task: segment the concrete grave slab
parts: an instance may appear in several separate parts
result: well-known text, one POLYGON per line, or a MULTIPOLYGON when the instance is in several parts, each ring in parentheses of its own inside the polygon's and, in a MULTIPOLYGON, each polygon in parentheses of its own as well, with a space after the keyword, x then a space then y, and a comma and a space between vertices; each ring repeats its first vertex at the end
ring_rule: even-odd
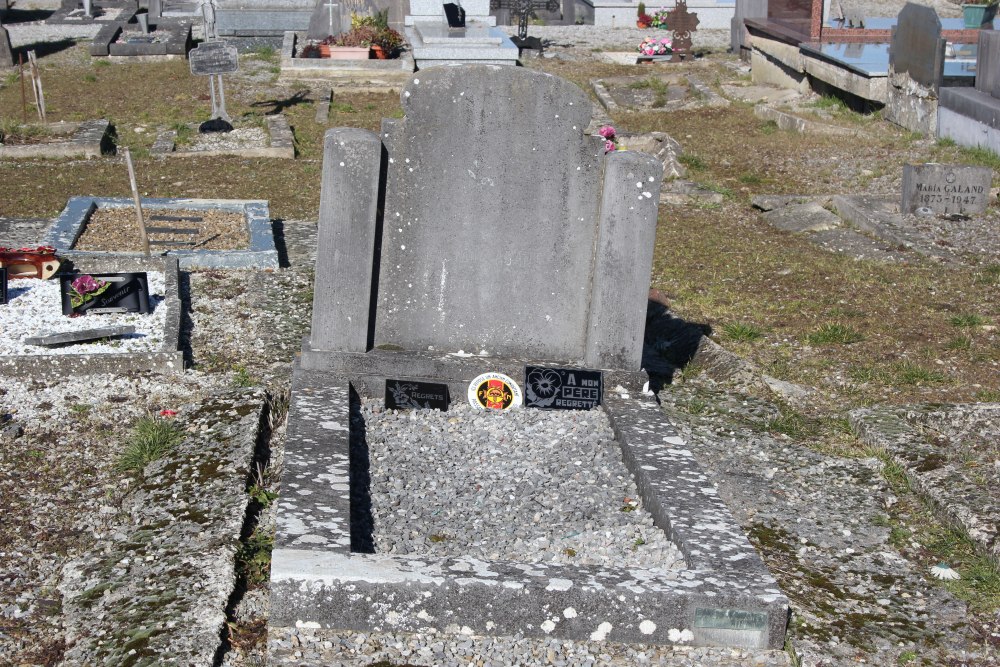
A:
POLYGON ((834 125, 816 120, 812 120, 795 113, 776 108, 766 103, 761 103, 754 106, 754 116, 766 121, 773 121, 779 129, 806 134, 814 134, 844 136, 863 134, 860 130, 834 125))
POLYGON ((115 150, 111 137, 112 127, 107 119, 97 119, 81 122, 70 122, 48 123, 43 125, 50 139, 44 142, 24 145, 0 143, 0 159, 47 158, 60 158, 99 157, 105 153, 114 154, 115 150))
POLYGON ((764 214, 763 218, 775 228, 795 233, 825 231, 839 227, 843 224, 841 218, 814 201, 802 204, 795 204, 778 208, 764 214))
POLYGON ((144 60, 164 60, 184 58, 193 45, 190 19, 161 17, 151 26, 148 34, 143 33, 136 18, 137 10, 122 13, 120 20, 103 25, 91 43, 90 54, 97 57, 109 57, 113 59, 140 58, 144 60))
MULTIPOLYGON (((228 155, 250 158, 268 158, 295 159, 294 138, 286 116, 282 114, 264 116, 265 124, 266 141, 259 145, 254 145, 258 141, 248 142, 247 146, 237 141, 221 144, 217 147, 211 143, 204 145, 199 144, 198 124, 194 123, 188 126, 195 132, 195 139, 191 144, 181 145, 176 144, 177 131, 172 128, 159 132, 150 152, 155 155, 166 157, 210 157, 228 155)), ((207 135, 212 138, 223 138, 227 136, 214 133, 207 135)), ((237 131, 242 127, 237 124, 237 131)))
POLYGON ((655 521, 682 550, 690 567, 675 580, 653 570, 614 572, 595 566, 568 566, 455 558, 401 557, 351 552, 351 473, 348 383, 331 383, 327 374, 299 370, 295 374, 285 466, 285 483, 272 562, 271 626, 290 627, 303 625, 364 631, 425 631, 436 626, 433 619, 470 628, 472 634, 587 639, 603 628, 602 638, 622 642, 669 643, 686 640, 697 645, 723 645, 775 649, 783 644, 788 602, 708 480, 652 398, 609 398, 606 407, 626 462, 655 521), (574 614, 559 615, 552 628, 544 623, 555 611, 573 607, 574 614))
POLYGON ((77 342, 88 341, 103 338, 120 336, 135 333, 135 326, 114 326, 112 327, 100 327, 80 331, 39 335, 25 338, 24 343, 30 345, 48 346, 63 345, 77 342))
MULTIPOLYGON (((242 250, 214 250, 184 249, 170 250, 165 253, 177 258, 182 269, 209 268, 278 268, 278 258, 275 246, 267 202, 262 200, 228 200, 212 199, 148 198, 142 200, 142 206, 166 209, 225 210, 242 213, 246 218, 250 241, 249 249, 242 250)), ((141 253, 111 253, 71 250, 82 233, 91 213, 99 207, 120 208, 130 208, 134 206, 132 199, 116 198, 72 197, 47 234, 44 243, 58 249, 58 254, 73 259, 89 257, 106 257, 110 260, 117 257, 142 257, 141 253)))
POLYGON ((183 353, 180 348, 181 302, 178 287, 178 269, 177 260, 173 258, 155 257, 150 258, 121 256, 107 257, 81 257, 73 257, 73 267, 83 272, 98 273, 154 271, 164 273, 165 285, 165 298, 157 307, 166 311, 160 349, 153 352, 137 353, 115 353, 14 355, 0 356, 0 374, 10 376, 42 376, 54 374, 89 375, 103 373, 120 373, 136 371, 147 371, 161 373, 175 373, 184 371, 183 353))

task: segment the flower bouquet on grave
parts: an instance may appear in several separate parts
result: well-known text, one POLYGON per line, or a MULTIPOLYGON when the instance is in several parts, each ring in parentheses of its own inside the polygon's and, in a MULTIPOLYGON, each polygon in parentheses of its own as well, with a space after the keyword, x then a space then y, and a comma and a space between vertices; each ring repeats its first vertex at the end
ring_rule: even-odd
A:
POLYGON ((649 27, 652 23, 653 17, 649 15, 644 13, 639 13, 637 19, 636 26, 641 29, 645 29, 649 27))
POLYGON ((665 37, 661 38, 651 37, 646 37, 638 46, 638 50, 642 56, 662 56, 672 54, 672 39, 665 37))
POLYGON ((668 29, 667 20, 669 10, 661 9, 652 16, 650 24, 650 27, 664 30, 668 29))
POLYGON ((75 309, 92 300, 106 291, 111 283, 97 279, 85 274, 78 277, 72 281, 68 293, 72 307, 75 309))
POLYGON ((605 141, 605 154, 619 149, 615 128, 613 126, 605 125, 600 128, 598 133, 605 141))

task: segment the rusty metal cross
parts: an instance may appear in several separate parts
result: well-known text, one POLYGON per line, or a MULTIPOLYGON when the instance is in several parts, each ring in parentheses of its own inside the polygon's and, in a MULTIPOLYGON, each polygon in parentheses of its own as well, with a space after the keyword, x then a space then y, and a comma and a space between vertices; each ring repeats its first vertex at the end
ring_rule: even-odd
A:
POLYGON ((672 62, 677 62, 688 57, 692 47, 691 33, 697 30, 699 21, 697 14, 688 11, 686 0, 677 0, 675 8, 667 14, 667 25, 672 27, 672 62))

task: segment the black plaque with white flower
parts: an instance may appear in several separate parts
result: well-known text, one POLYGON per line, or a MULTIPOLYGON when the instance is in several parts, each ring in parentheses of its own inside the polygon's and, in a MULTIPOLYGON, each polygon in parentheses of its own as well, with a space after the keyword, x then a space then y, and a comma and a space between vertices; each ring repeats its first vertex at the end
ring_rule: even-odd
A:
POLYGON ((6 304, 8 299, 7 292, 7 271, 4 267, 0 267, 0 304, 6 304))
POLYGON ((603 375, 601 371, 530 366, 525 366, 525 380, 524 403, 525 407, 571 410, 588 410, 600 405, 603 394, 603 375))
POLYGON ((385 404, 388 409, 437 409, 443 411, 448 410, 450 400, 448 385, 444 384, 404 380, 386 379, 385 404))
POLYGON ((147 274, 143 272, 131 273, 60 275, 60 286, 63 314, 69 316, 88 314, 117 313, 149 313, 149 296, 147 274))

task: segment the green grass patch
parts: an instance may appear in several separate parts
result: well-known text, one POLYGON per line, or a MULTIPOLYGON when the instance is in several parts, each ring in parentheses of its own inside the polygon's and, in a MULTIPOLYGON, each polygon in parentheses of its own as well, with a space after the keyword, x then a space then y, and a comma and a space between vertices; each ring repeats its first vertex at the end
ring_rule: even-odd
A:
POLYGON ((963 147, 959 149, 963 156, 968 161, 974 164, 978 164, 996 170, 1000 169, 1000 156, 988 149, 983 147, 977 147, 973 148, 963 147))
POLYGON ((981 270, 977 279, 977 282, 993 285, 996 284, 1000 284, 1000 264, 989 264, 981 270))
POLYGON ((776 121, 772 120, 768 120, 761 124, 760 128, 760 132, 764 135, 771 135, 775 133, 780 129, 776 121))
POLYGON ((971 338, 964 336, 956 336, 949 341, 946 345, 947 349, 955 351, 963 351, 971 349, 972 343, 971 338))
POLYGON ((678 157, 678 161, 689 169, 696 171, 705 171, 708 167, 707 163, 697 155, 689 153, 683 153, 678 157))
POLYGON ((818 330, 808 334, 807 341, 812 345, 849 344, 863 340, 863 336, 858 332, 852 328, 839 324, 824 324, 818 330))
POLYGON ((763 338, 763 332, 761 328, 753 324, 741 323, 728 323, 722 326, 722 330, 726 338, 734 341, 743 342, 752 342, 763 338))
POLYGON ((136 472, 141 471, 147 464, 161 458, 180 442, 183 433, 174 421, 147 416, 139 419, 133 426, 126 442, 125 450, 119 458, 116 466, 120 471, 136 472))
POLYGON ((897 383, 908 385, 927 384, 943 383, 947 381, 947 377, 941 372, 929 369, 918 364, 909 361, 905 361, 893 365, 894 378, 897 383))
POLYGON ((823 96, 813 101, 807 103, 802 106, 819 109, 842 111, 847 108, 843 100, 835 96, 829 95, 823 95, 823 96))
POLYGON ((955 327, 971 327, 980 326, 987 323, 987 320, 978 314, 970 313, 953 316, 949 320, 949 324, 955 327))

